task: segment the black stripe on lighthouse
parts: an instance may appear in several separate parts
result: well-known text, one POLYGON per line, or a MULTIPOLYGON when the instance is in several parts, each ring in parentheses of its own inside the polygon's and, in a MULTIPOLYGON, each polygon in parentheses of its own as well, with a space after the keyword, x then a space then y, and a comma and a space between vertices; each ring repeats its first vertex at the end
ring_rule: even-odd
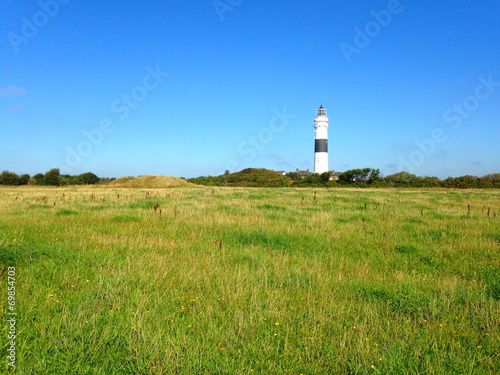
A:
POLYGON ((322 152, 328 152, 328 140, 326 139, 316 139, 315 142, 315 153, 322 152))

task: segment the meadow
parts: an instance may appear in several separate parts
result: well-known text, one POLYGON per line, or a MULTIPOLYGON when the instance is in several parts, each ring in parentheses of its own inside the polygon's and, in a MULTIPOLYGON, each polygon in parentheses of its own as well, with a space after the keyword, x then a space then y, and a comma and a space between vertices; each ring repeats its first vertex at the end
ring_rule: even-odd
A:
POLYGON ((161 189, 130 189, 107 187, 0 187, 0 284, 3 320, 0 335, 2 342, 1 373, 13 372, 8 368, 7 278, 6 267, 16 267, 16 374, 466 374, 500 374, 500 191, 494 190, 220 188, 188 187, 161 189))

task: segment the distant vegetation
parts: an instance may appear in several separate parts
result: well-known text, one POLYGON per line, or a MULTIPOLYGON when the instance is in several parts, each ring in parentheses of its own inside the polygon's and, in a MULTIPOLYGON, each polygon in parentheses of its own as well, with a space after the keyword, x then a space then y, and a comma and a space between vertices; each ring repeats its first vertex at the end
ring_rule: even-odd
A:
POLYGON ((370 168, 354 169, 343 172, 338 177, 338 181, 333 180, 330 173, 317 174, 313 173, 303 177, 296 172, 290 172, 285 175, 270 170, 249 168, 235 173, 228 173, 218 176, 205 176, 188 179, 188 181, 197 184, 211 186, 258 187, 339 187, 343 186, 362 187, 432 187, 455 188, 500 188, 500 173, 486 175, 482 177, 470 176, 452 177, 442 180, 436 177, 417 176, 408 172, 401 172, 384 177, 381 176, 380 170, 370 168))
POLYGON ((27 174, 20 175, 6 170, 0 174, 0 185, 8 185, 15 186, 26 185, 49 186, 80 185, 84 185, 105 184, 110 182, 115 179, 109 178, 100 178, 92 172, 87 172, 76 176, 66 175, 61 175, 59 169, 54 168, 44 174, 40 173, 31 176, 27 174))
POLYGON ((188 181, 197 184, 211 186, 223 186, 246 187, 286 187, 291 186, 291 180, 288 178, 274 171, 263 169, 257 169, 250 168, 234 173, 229 173, 219 176, 203 176, 201 177, 188 179, 188 181))
POLYGON ((363 188, 364 187, 402 187, 425 188, 431 187, 452 188, 500 188, 500 173, 489 174, 481 177, 468 175, 459 177, 449 177, 443 180, 436 177, 418 176, 405 171, 383 177, 379 169, 366 168, 349 170, 342 173, 338 176, 338 180, 332 179, 330 172, 319 174, 312 173, 303 177, 298 172, 289 172, 284 175, 278 172, 265 169, 248 168, 234 173, 227 173, 217 176, 202 176, 188 179, 166 176, 150 176, 111 178, 101 178, 91 172, 73 176, 69 175, 61 175, 59 169, 54 168, 44 174, 40 173, 31 176, 27 174, 19 175, 9 171, 3 171, 0 175, 0 185, 18 186, 23 185, 52 186, 81 185, 108 185, 118 187, 137 187, 144 188, 148 187, 157 188, 195 184, 209 186, 247 187, 339 187, 346 186, 363 188))

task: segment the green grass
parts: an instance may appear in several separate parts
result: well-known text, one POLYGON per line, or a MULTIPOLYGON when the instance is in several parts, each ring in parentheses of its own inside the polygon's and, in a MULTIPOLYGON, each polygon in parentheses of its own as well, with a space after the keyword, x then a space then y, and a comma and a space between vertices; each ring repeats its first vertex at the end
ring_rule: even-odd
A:
MULTIPOLYGON (((409 190, 198 188, 163 189, 63 188, 0 188, 0 268, 16 266, 17 350, 17 370, 19 374, 459 374, 495 374, 500 372, 500 267, 499 192, 492 190, 409 190)), ((1 371, 7 372, 7 277, 3 273, 0 286, 3 310, 1 371)))

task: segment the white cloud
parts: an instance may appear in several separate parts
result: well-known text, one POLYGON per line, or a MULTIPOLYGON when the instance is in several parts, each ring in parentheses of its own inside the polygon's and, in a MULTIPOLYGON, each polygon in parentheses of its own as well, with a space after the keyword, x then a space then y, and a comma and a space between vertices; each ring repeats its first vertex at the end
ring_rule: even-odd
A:
POLYGON ((5 87, 4 88, 0 87, 0 97, 14 97, 21 96, 26 94, 26 90, 23 88, 11 85, 5 87))

